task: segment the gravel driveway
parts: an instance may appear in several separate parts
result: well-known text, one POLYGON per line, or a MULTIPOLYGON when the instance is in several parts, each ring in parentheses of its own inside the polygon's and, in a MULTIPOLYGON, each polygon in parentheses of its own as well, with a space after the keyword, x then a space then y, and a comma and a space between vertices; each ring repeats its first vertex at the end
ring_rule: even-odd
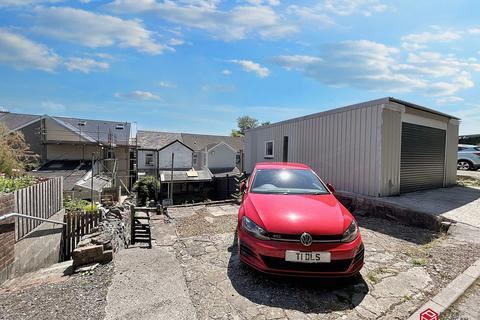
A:
POLYGON ((215 207, 199 207, 177 208, 168 212, 175 219, 167 225, 161 220, 154 221, 153 234, 163 246, 166 238, 171 244, 183 270, 186 284, 198 319, 405 319, 430 297, 434 295, 480 256, 480 246, 454 237, 438 236, 426 230, 394 224, 386 220, 369 217, 358 217, 366 249, 366 264, 359 277, 352 280, 323 280, 288 278, 264 275, 241 264, 237 255, 234 233, 237 207, 222 208, 223 214, 215 207), (165 228, 175 229, 175 235, 164 233, 165 228))
POLYGON ((76 274, 69 276, 64 276, 63 269, 57 268, 63 264, 59 264, 24 276, 3 286, 0 291, 0 319, 18 320, 23 319, 41 320, 64 319, 70 320, 75 319, 102 319, 105 315, 106 297, 113 273, 113 264, 98 266, 92 273, 76 274))

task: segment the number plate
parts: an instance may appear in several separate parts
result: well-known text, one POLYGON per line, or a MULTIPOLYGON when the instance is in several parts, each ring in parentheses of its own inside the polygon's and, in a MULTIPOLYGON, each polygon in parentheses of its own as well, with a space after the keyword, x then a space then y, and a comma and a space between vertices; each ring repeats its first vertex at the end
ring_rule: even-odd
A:
POLYGON ((313 263, 327 263, 331 262, 331 253, 329 252, 309 252, 293 251, 287 250, 285 254, 285 260, 288 261, 292 262, 313 263))

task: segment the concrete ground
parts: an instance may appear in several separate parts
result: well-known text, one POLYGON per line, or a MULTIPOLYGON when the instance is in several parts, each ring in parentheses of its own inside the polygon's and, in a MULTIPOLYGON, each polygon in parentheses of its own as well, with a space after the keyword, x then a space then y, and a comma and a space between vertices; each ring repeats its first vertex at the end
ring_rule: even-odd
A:
POLYGON ((470 289, 466 291, 462 298, 459 299, 446 313, 442 315, 442 319, 449 320, 463 319, 464 320, 476 320, 480 319, 480 280, 477 281, 470 289))
POLYGON ((382 198, 382 200, 388 201, 402 206, 429 213, 441 216, 473 227, 480 228, 480 188, 457 186, 456 187, 435 189, 404 194, 399 196, 382 198))
POLYGON ((480 179, 480 170, 472 171, 468 171, 458 170, 457 173, 458 176, 463 176, 470 177, 478 179, 480 179))
POLYGON ((438 237, 429 231, 400 225, 393 225, 390 221, 369 217, 358 217, 366 249, 366 264, 359 277, 352 280, 321 280, 266 276, 239 263, 234 236, 237 206, 233 205, 219 206, 200 206, 170 209, 171 221, 158 216, 151 220, 154 245, 152 249, 127 249, 116 256, 113 282, 107 296, 107 319, 321 319, 405 319, 429 298, 438 292, 480 256, 480 244, 471 243, 453 236, 438 237))

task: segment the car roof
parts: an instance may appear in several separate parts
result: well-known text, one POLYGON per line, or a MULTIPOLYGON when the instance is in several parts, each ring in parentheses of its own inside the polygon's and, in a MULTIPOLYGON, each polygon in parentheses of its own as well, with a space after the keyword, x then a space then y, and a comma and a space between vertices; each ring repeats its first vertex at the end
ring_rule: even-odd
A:
POLYGON ((307 165, 299 163, 285 162, 260 162, 256 164, 255 168, 258 169, 282 169, 286 168, 291 169, 312 169, 307 165))

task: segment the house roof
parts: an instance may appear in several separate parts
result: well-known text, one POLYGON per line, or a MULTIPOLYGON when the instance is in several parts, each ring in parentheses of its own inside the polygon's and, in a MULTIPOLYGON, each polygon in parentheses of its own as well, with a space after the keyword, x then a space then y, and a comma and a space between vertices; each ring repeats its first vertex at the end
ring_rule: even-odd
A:
POLYGON ((105 144, 112 142, 118 145, 128 145, 130 137, 131 124, 127 122, 121 122, 100 120, 63 117, 44 115, 39 115, 23 114, 7 112, 0 112, 0 123, 3 123, 9 131, 19 130, 25 126, 45 118, 50 118, 65 128, 77 134, 81 133, 85 140, 93 143, 97 142, 105 144), (80 123, 84 124, 81 126, 78 124, 80 123))
POLYGON ((139 148, 148 149, 160 149, 168 145, 176 140, 182 141, 182 137, 180 133, 163 132, 149 131, 145 131, 139 130, 137 133, 137 144, 139 148))
POLYGON ((179 133, 148 131, 137 131, 137 143, 139 148, 148 149, 161 149, 177 140, 195 151, 203 150, 210 145, 215 145, 223 142, 230 146, 237 151, 244 149, 245 142, 243 137, 240 138, 227 136, 207 135, 199 134, 179 133))
POLYGON ((6 112, 0 112, 0 123, 1 123, 10 131, 17 130, 17 128, 20 128, 30 124, 41 119, 44 116, 38 115, 22 114, 6 112))
POLYGON ((183 142, 190 147, 195 150, 204 150, 209 145, 213 144, 217 144, 223 142, 235 149, 238 153, 239 150, 244 150, 245 142, 243 137, 220 136, 214 135, 192 134, 186 133, 182 133, 183 142))
POLYGON ((412 103, 392 97, 386 97, 378 99, 364 102, 343 107, 331 109, 312 114, 307 115, 286 120, 255 128, 249 129, 246 131, 253 131, 275 126, 313 118, 320 116, 331 114, 335 114, 341 112, 363 108, 378 105, 385 104, 390 102, 394 102, 411 108, 442 116, 451 119, 460 120, 459 118, 425 107, 412 103))

